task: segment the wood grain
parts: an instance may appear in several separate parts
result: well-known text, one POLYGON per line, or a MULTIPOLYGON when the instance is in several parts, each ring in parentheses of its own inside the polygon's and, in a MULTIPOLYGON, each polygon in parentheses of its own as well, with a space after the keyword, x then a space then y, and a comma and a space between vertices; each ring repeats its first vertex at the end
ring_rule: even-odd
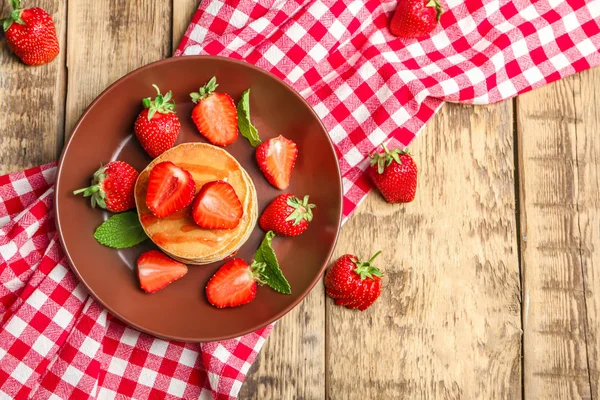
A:
POLYGON ((68 87, 66 107, 66 128, 69 133, 84 110, 99 93, 116 80, 132 70, 149 63, 171 56, 172 16, 171 2, 146 0, 134 1, 121 0, 92 2, 85 0, 69 0, 68 5, 69 24, 68 29, 68 52, 67 56, 68 76, 68 87))
MULTIPOLYGON (((44 9, 53 16, 61 50, 57 58, 48 64, 35 67, 27 66, 11 53, 6 44, 3 33, 0 33, 0 165, 0 174, 13 172, 44 163, 55 161, 62 145, 64 113, 65 55, 66 3, 49 0, 39 0, 35 5, 44 9)), ((0 3, 0 18, 8 15, 11 10, 7 1, 0 3)))
POLYGON ((577 78, 579 82, 579 94, 575 96, 575 104, 582 121, 577 123, 578 183, 579 192, 578 201, 578 223, 582 246, 580 253, 583 271, 585 300, 587 315, 586 335, 587 351, 590 384, 593 398, 599 398, 600 376, 600 266, 600 144, 598 138, 598 128, 600 124, 600 69, 596 68, 579 74, 577 78))
POLYGON ((342 230, 336 255, 351 253, 366 259, 379 249, 384 251, 377 264, 383 269, 385 276, 382 296, 371 308, 362 313, 336 306, 327 298, 327 393, 329 399, 398 399, 402 398, 467 399, 517 398, 521 396, 521 339, 519 270, 515 215, 514 164, 511 103, 507 102, 499 105, 473 108, 449 104, 434 118, 411 148, 420 170, 416 200, 408 205, 387 205, 378 194, 372 193, 342 230))
POLYGON ((252 367, 240 392, 240 399, 274 400, 287 399, 325 399, 325 309, 323 284, 319 282, 303 302, 278 321, 263 349, 252 367))
POLYGON ((199 5, 201 0, 173 0, 173 40, 172 53, 176 50, 193 16, 199 5))
MULTIPOLYGON (((597 158, 600 153, 594 123, 598 121, 597 113, 598 101, 594 106, 586 105, 587 112, 584 120, 582 105, 587 101, 594 101, 594 89, 583 83, 577 75, 522 95, 517 102, 521 206, 521 223, 523 236, 522 255, 524 301, 523 319, 524 329, 524 392, 527 399, 591 398, 589 364, 591 360, 586 343, 587 318, 584 271, 589 270, 594 260, 594 244, 598 244, 598 191, 597 158)), ((590 281, 598 284, 598 278, 592 271, 588 271, 590 281)), ((588 316, 597 325, 597 314, 588 316)), ((597 361, 593 361, 595 373, 597 382, 597 361)), ((590 292, 592 306, 597 310, 590 292)), ((598 333, 594 326, 592 334, 598 333)))

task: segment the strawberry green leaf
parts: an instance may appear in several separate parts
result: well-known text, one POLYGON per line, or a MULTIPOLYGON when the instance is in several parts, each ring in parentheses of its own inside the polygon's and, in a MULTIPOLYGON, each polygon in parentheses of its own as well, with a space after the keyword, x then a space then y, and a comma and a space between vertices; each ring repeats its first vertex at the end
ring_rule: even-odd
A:
POLYGON ((260 271, 260 280, 268 285, 273 289, 284 294, 291 294, 291 288, 288 282, 280 268, 276 255, 272 247, 272 240, 275 235, 271 230, 266 235, 256 253, 255 253, 253 266, 254 264, 261 268, 254 268, 260 271))
POLYGON ((250 120, 250 107, 249 98, 250 88, 243 93, 241 98, 237 105, 238 125, 240 131, 243 137, 247 139, 253 147, 257 147, 261 142, 260 138, 259 138, 257 129, 252 124, 250 120))
POLYGON ((144 241, 148 238, 143 229, 139 221, 137 212, 128 212, 117 214, 109 218, 96 229, 94 236, 99 243, 112 248, 126 248, 134 246, 144 241))
POLYGON ((198 92, 189 93, 191 98, 194 103, 197 103, 209 97, 216 89, 219 85, 216 82, 216 77, 214 76, 202 87, 200 87, 198 92))
POLYGON ((353 271, 360 276, 361 280, 365 280, 366 278, 375 279, 374 276, 379 277, 383 276, 382 272, 377 267, 372 265, 373 261, 383 252, 379 251, 369 259, 369 261, 365 262, 357 260, 352 262, 357 266, 353 271))

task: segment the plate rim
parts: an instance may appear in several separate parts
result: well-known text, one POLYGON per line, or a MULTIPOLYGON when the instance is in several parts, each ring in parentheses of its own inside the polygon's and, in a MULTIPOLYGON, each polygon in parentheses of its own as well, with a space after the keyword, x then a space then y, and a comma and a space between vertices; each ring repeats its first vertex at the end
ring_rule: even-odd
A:
POLYGON ((170 57, 150 63, 135 69, 122 76, 105 88, 86 108, 70 131, 69 139, 65 142, 58 162, 54 197, 55 223, 59 238, 60 245, 68 260, 70 268, 86 289, 89 295, 120 321, 127 325, 147 334, 166 340, 172 340, 189 343, 204 343, 231 339, 243 336, 261 329, 277 321, 300 304, 311 291, 323 275, 330 261, 338 241, 343 217, 343 182, 338 159, 333 142, 321 119, 310 104, 289 84, 272 73, 254 65, 244 61, 221 56, 203 55, 189 55, 187 56, 170 57), (240 65, 265 75, 283 85, 307 107, 316 119, 324 132, 335 160, 340 195, 338 199, 339 209, 336 232, 332 245, 319 272, 308 286, 292 304, 265 321, 238 334, 198 339, 177 337, 163 334, 144 327, 130 321, 104 302, 94 291, 81 275, 73 260, 69 251, 63 239, 63 234, 60 221, 59 198, 62 170, 66 155, 82 122, 99 101, 103 98, 116 86, 131 75, 150 69, 158 65, 181 62, 187 60, 218 60, 240 65))

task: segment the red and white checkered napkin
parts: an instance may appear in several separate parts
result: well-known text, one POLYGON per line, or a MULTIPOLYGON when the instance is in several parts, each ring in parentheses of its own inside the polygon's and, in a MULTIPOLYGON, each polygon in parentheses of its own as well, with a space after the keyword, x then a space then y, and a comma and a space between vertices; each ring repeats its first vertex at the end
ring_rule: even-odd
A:
MULTIPOLYGON (((264 1, 203 0, 175 55, 209 53, 242 59, 268 70, 290 83, 309 101, 323 121, 335 144, 344 180, 344 214, 348 217, 370 188, 362 173, 366 166, 365 155, 386 139, 407 146, 444 100, 479 104, 499 101, 600 63, 600 0, 546 0, 515 2, 508 0, 450 0, 440 26, 431 37, 420 41, 393 38, 387 31, 388 16, 397 3, 389 0, 288 0, 264 1)), ((0 178, 0 398, 64 399, 69 398, 235 398, 250 366, 272 326, 237 339, 197 345, 165 341, 138 332, 123 325, 92 300, 70 270, 58 244, 53 219, 53 187, 56 165, 47 165, 0 178)))
POLYGON ((324 123, 335 145, 344 182, 344 217, 349 216, 371 188, 362 171, 367 167, 366 155, 385 140, 407 146, 444 101, 484 104, 500 101, 600 63, 600 0, 441 0, 446 10, 432 36, 421 40, 394 38, 387 29, 389 17, 395 8, 398 0, 206 0, 201 3, 175 55, 212 54, 245 60, 273 73, 294 87, 313 107, 324 123))
POLYGON ((91 298, 70 269, 59 245, 55 228, 53 206, 56 165, 49 164, 22 172, 0 176, 0 399, 101 399, 124 398, 147 399, 228 399, 236 397, 248 370, 270 331, 271 326, 237 339, 203 344, 189 344, 163 340, 136 331, 113 317, 91 298))

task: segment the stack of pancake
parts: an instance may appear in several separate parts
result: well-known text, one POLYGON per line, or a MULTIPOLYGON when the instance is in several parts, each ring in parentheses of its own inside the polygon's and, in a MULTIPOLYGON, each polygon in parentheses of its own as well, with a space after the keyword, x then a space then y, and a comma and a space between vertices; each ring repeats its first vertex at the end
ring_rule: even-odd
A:
POLYGON ((209 144, 199 143, 185 143, 170 149, 152 161, 140 174, 135 186, 135 197, 139 219, 147 235, 160 249, 172 258, 188 264, 206 264, 219 261, 236 252, 247 240, 255 226, 258 214, 258 206, 256 190, 250 176, 230 154, 221 148, 209 144), (155 164, 168 160, 190 172, 195 182, 197 193, 204 183, 221 179, 232 185, 242 204, 244 213, 237 227, 232 229, 204 229, 197 226, 191 216, 191 205, 165 218, 159 218, 153 215, 146 205, 146 196, 149 174, 155 164))

